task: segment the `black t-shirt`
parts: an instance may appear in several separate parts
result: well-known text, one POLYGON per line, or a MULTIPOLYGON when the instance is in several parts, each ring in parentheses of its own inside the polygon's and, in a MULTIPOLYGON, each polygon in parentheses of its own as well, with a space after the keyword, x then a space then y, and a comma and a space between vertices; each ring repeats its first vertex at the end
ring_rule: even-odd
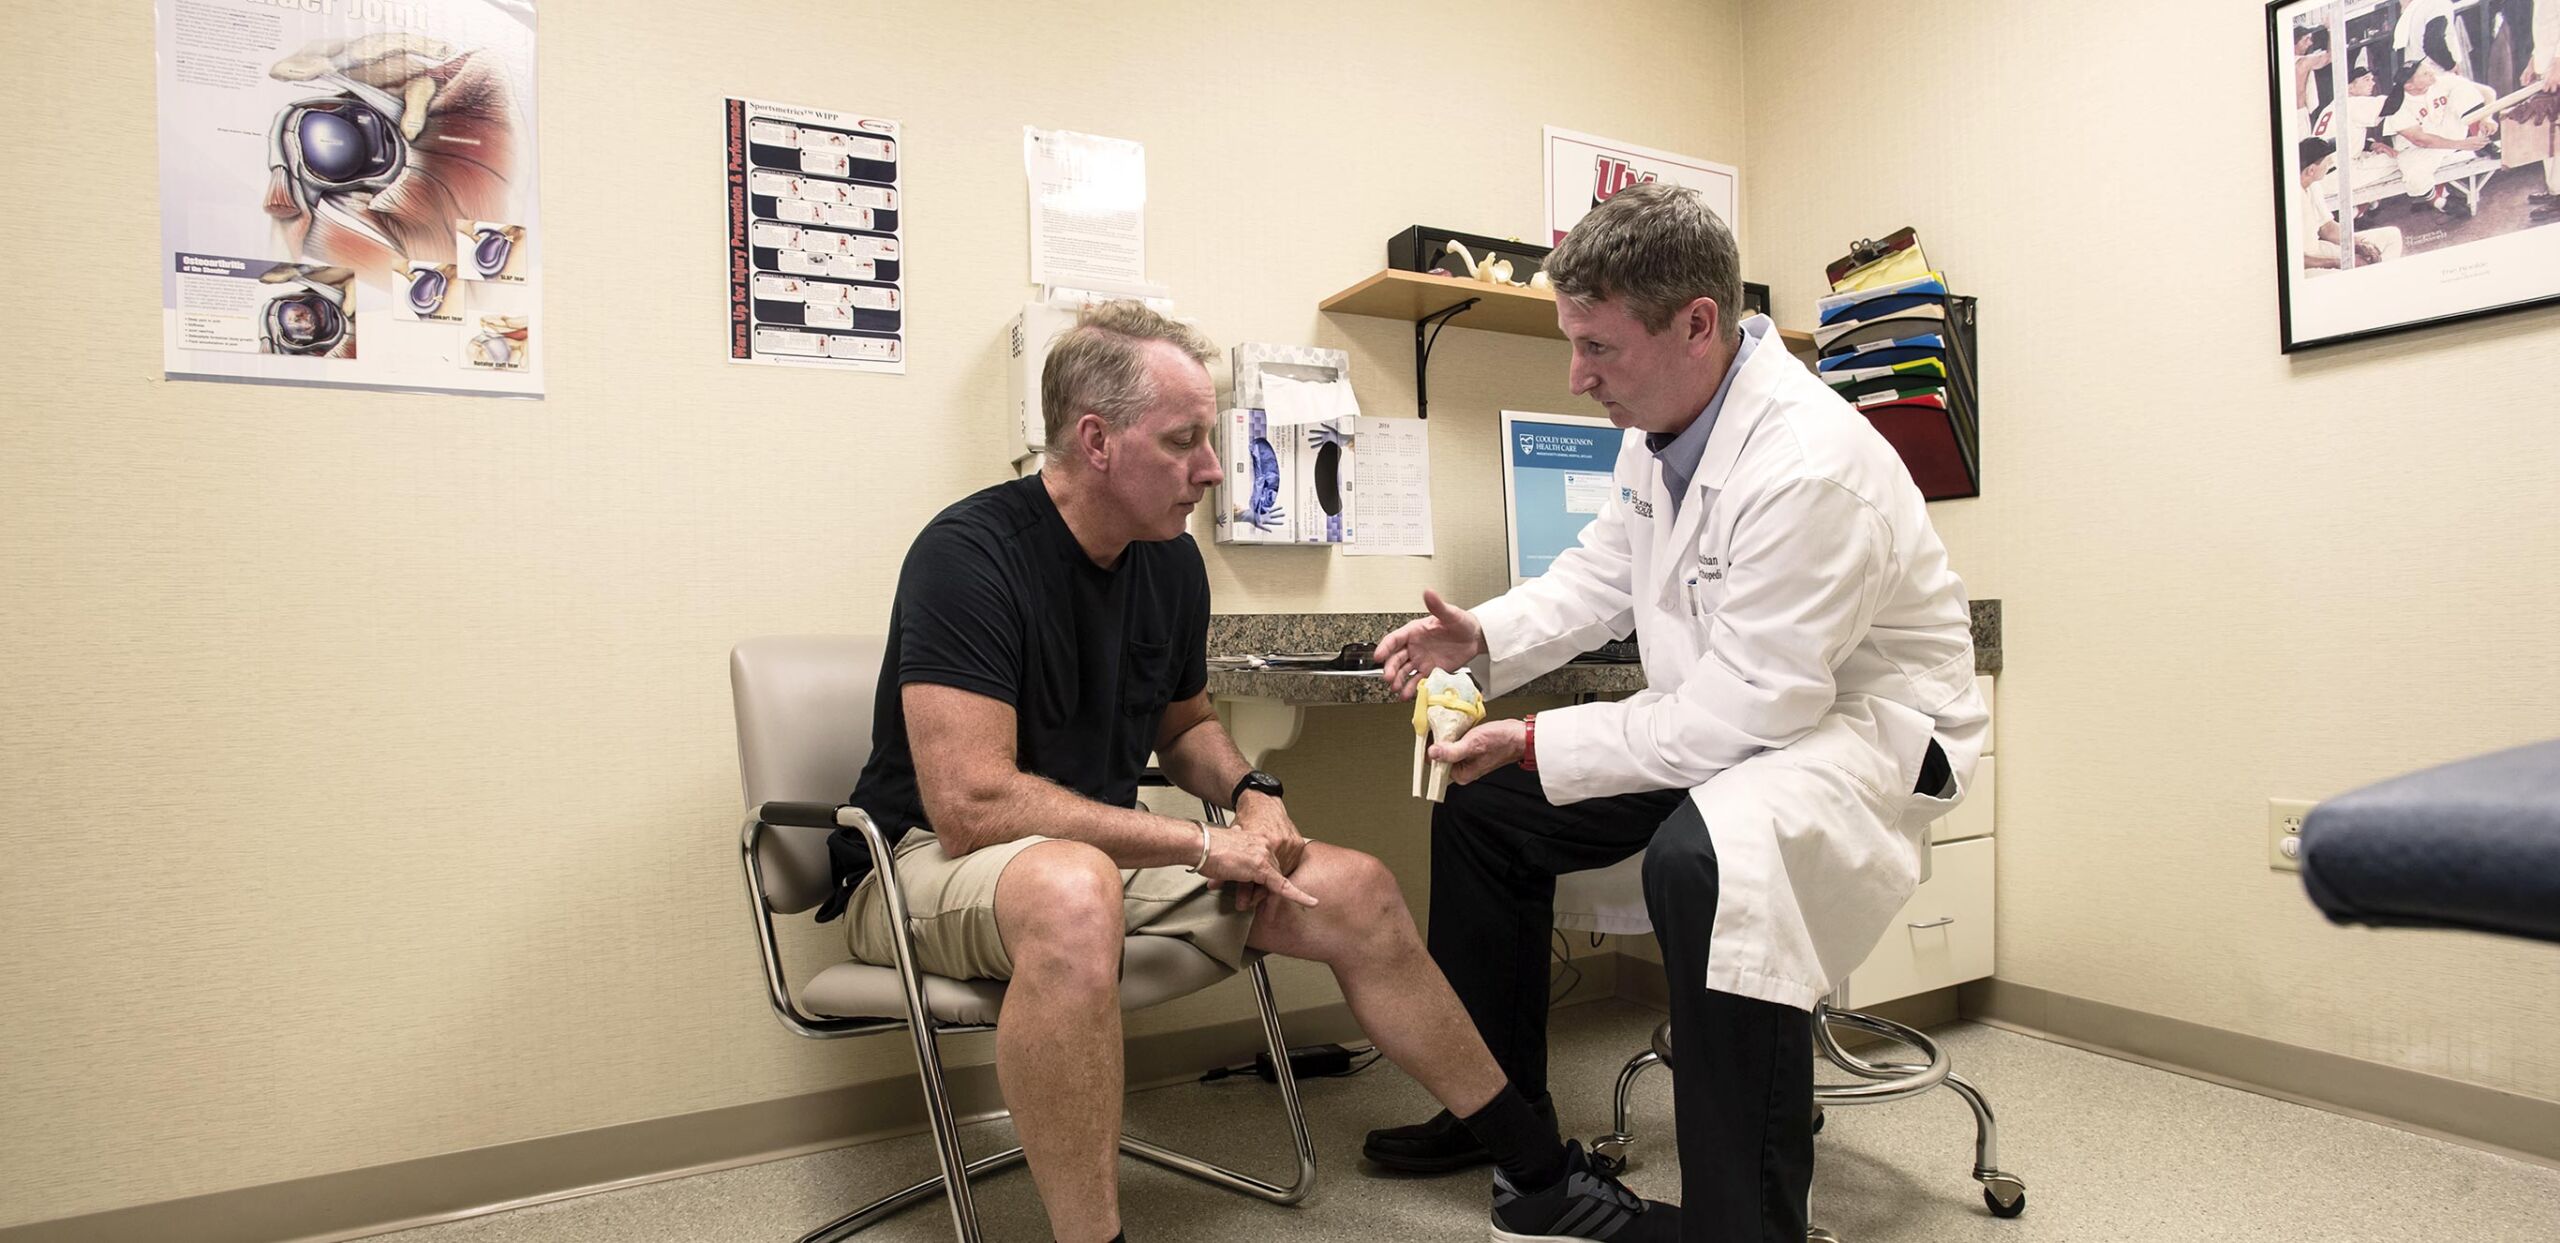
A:
MULTIPOLYGON (((872 754, 849 801, 868 813, 892 843, 926 819, 903 713, 901 688, 908 683, 942 684, 1003 701, 1015 709, 1017 766, 1106 805, 1135 806, 1138 783, 1168 703, 1196 695, 1205 687, 1209 587, 1193 537, 1130 544, 1112 570, 1101 569, 1086 556, 1037 475, 984 489, 943 511, 918 535, 902 566, 877 693, 872 754)), ((838 889, 819 917, 832 920, 872 862, 860 835, 840 828, 830 841, 838 889)))

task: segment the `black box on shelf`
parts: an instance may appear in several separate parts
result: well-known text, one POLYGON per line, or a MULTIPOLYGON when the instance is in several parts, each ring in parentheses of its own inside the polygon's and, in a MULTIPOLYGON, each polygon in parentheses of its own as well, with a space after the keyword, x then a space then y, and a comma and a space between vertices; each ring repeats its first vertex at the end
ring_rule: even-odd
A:
POLYGON ((1462 278, 1468 275, 1465 262, 1446 248, 1452 240, 1464 246, 1481 265, 1501 258, 1512 263, 1512 280, 1525 282, 1540 269, 1553 248, 1546 246, 1416 225, 1389 238, 1386 265, 1391 269, 1426 273, 1437 267, 1462 278))

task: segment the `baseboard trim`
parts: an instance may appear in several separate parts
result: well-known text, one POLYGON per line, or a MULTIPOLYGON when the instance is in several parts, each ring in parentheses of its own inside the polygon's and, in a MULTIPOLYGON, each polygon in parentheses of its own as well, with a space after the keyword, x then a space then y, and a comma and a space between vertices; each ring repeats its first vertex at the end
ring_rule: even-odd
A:
MULTIPOLYGON (((0 1243, 117 1243, 140 1238, 183 1238, 198 1243, 334 1243, 922 1132, 926 1127, 923 1102, 910 1073, 826 1091, 600 1128, 3 1228, 0 1243)), ((1249 1058, 1262 1047, 1259 1019, 1243 1020, 1132 1038, 1127 1057, 1132 1088, 1177 1082, 1249 1058)), ((1003 1105, 991 1065, 949 1070, 954 1115, 970 1123, 999 1116, 1003 1105)), ((1283 1019, 1292 1044, 1359 1040, 1359 1029, 1344 1004, 1290 1012, 1283 1019)))
POLYGON ((2560 1104, 2399 1067, 2291 1045, 1992 978, 1963 986, 1957 1003, 1964 1017, 2097 1053, 2554 1168, 2560 1168, 2560 1104))
MULTIPOLYGON (((333 1243, 922 1132, 923 1104, 910 1076, 899 1075, 837 1089, 3 1228, 0 1243, 115 1243, 136 1238, 186 1238, 203 1243, 333 1243)), ((1988 980, 1899 1000, 1873 1012, 1924 1030, 1963 1017, 2118 1058, 2560 1169, 2560 1103, 2221 1030, 2003 981, 1988 980)), ((1250 1056, 1260 1043, 1258 1020, 1243 1020, 1134 1038, 1127 1053, 1133 1087, 1176 1082, 1250 1056)), ((1560 1005, 1614 998, 1667 1011, 1667 984, 1656 962, 1609 952, 1575 960, 1583 975, 1560 1005)), ((997 1116, 1002 1105, 991 1066, 956 1068, 950 1076, 955 1113, 971 1122, 997 1116)), ((1287 1014, 1288 1037, 1297 1044, 1361 1039, 1347 1008, 1338 1003, 1287 1014)))

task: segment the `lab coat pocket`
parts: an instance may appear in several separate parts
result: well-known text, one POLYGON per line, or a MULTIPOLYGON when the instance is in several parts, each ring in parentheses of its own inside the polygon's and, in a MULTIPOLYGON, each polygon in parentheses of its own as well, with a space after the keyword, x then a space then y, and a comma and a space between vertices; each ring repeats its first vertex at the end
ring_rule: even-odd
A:
POLYGON ((1935 739, 1936 719, 1902 703, 1881 698, 1873 700, 1878 736, 1898 765, 1899 777, 1895 789, 1906 793, 1908 804, 1902 822, 1926 825, 1946 815, 1964 795, 1963 774, 1954 767, 1951 755, 1946 776, 1938 789, 1920 790, 1928 751, 1935 739))
POLYGON ((1723 558, 1710 554, 1693 558, 1688 580, 1683 590, 1687 597, 1686 602, 1693 617, 1703 619, 1717 616, 1730 594, 1723 558))
POLYGON ((1929 825, 1947 816, 1962 800, 1964 792, 1961 781, 1951 772, 1941 793, 1914 792, 1908 796, 1909 804, 1903 818, 1904 824, 1929 825))
POLYGON ((1720 609, 1725 597, 1724 584, 1719 581, 1709 581, 1701 576, 1690 579, 1683 589, 1684 603, 1690 617, 1701 620, 1714 616, 1720 609))

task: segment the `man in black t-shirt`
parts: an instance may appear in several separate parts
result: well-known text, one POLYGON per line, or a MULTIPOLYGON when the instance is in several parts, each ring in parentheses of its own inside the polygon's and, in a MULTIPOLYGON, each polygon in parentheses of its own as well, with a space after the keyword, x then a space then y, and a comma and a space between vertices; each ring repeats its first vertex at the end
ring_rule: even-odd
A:
MULTIPOLYGON (((921 966, 940 975, 1010 980, 997 1031, 997 1075, 1055 1234, 1062 1243, 1100 1243, 1120 1237, 1115 1167, 1124 1078, 1118 986, 1126 936, 1173 936, 1233 968, 1257 951, 1326 962, 1375 1045, 1459 1116, 1496 1158, 1494 1236, 1648 1242, 1676 1238, 1678 1209, 1639 1200, 1560 1139, 1554 1121, 1511 1088, 1424 946, 1391 874, 1375 857, 1303 838, 1268 775, 1251 769, 1213 714, 1206 693, 1207 577, 1187 519, 1223 474, 1214 447, 1210 351, 1195 333, 1131 302, 1091 309, 1054 346, 1042 377, 1048 463, 1040 475, 986 489, 945 510, 915 540, 901 573, 875 715, 874 751, 851 798, 891 838, 921 966), (1172 783, 1236 813, 1231 827, 1156 816, 1135 806, 1138 774, 1151 751, 1172 783)), ((852 952, 869 963, 894 961, 878 876, 857 837, 840 831, 833 843, 840 889, 827 913, 846 912, 852 952)))

